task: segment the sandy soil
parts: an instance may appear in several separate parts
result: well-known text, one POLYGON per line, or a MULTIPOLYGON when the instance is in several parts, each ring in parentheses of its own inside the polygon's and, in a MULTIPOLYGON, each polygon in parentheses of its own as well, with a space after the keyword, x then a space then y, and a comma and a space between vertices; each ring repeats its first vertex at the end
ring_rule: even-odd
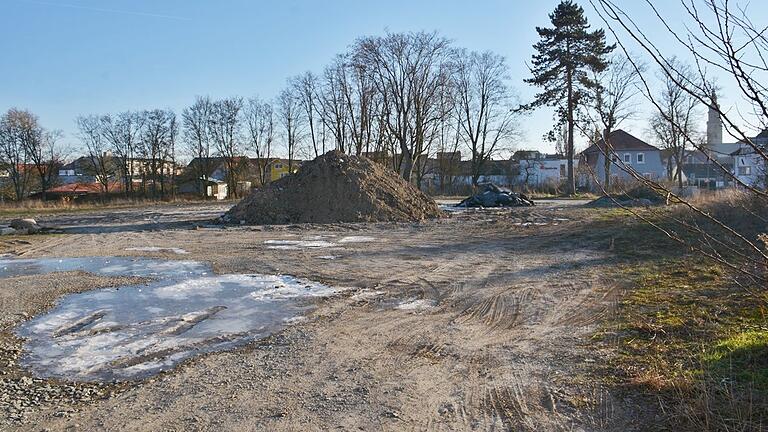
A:
POLYGON ((603 318, 614 308, 621 291, 610 281, 600 279, 600 268, 610 258, 607 244, 594 241, 579 202, 552 202, 540 208, 453 213, 449 218, 418 224, 345 224, 218 228, 204 222, 225 209, 218 205, 158 208, 40 218, 42 223, 65 227, 65 234, 0 239, 0 252, 24 256, 143 255, 179 259, 172 251, 144 252, 125 249, 152 246, 182 248, 190 253, 182 258, 209 261, 219 273, 285 273, 351 289, 339 296, 321 300, 307 320, 259 342, 236 350, 198 357, 169 372, 141 382, 115 385, 77 385, 33 379, 14 363, 21 343, 10 334, 14 324, 48 307, 60 295, 122 282, 92 276, 65 274, 0 280, 0 314, 17 318, 0 320, 4 343, 0 355, 0 410, 9 414, 0 420, 0 429, 39 430, 553 430, 642 430, 643 414, 631 402, 608 394, 590 376, 609 353, 596 351, 588 340, 603 318), (345 243, 341 249, 267 249, 266 240, 296 240, 316 236, 372 236, 376 241, 345 243), (86 387, 86 398, 75 391, 86 387))

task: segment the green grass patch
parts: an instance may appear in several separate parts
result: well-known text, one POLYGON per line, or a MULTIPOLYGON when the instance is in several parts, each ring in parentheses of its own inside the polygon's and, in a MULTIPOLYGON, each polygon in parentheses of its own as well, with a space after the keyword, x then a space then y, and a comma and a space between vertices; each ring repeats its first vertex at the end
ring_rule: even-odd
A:
POLYGON ((749 330, 737 333, 718 342, 702 356, 703 363, 712 374, 721 379, 733 379, 737 384, 754 386, 755 390, 768 391, 768 330, 749 330))

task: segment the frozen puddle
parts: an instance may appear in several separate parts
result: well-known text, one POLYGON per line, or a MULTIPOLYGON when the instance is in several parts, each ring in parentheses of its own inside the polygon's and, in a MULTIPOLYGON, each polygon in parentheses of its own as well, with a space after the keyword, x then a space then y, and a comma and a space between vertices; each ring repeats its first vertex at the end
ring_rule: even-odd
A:
POLYGON ((340 239, 338 243, 358 243, 371 242, 376 241, 376 238, 367 236, 347 236, 340 239))
POLYGON ((436 306, 436 302, 432 300, 422 299, 411 299, 413 300, 404 301, 398 304, 395 308, 401 310, 414 311, 418 311, 432 308, 436 306))
POLYGON ((264 243, 266 244, 268 249, 273 249, 296 250, 307 248, 313 249, 316 248, 325 248, 337 246, 337 244, 323 240, 266 240, 264 243))
POLYGON ((264 241, 268 249, 298 250, 303 249, 336 248, 346 244, 373 242, 377 240, 376 238, 367 236, 346 236, 339 239, 336 242, 324 240, 325 237, 316 236, 299 240, 268 240, 264 241))
POLYGON ((182 255, 190 253, 185 250, 180 248, 166 247, 161 247, 151 246, 149 247, 132 247, 124 249, 127 251, 132 251, 155 252, 162 252, 167 251, 182 255))
POLYGON ((21 363, 40 376, 89 381, 103 381, 141 378, 171 368, 179 362, 198 354, 229 349, 269 335, 301 319, 312 307, 305 299, 333 295, 339 290, 320 284, 287 276, 248 274, 213 275, 207 264, 188 261, 166 261, 141 258, 81 258, 45 259, 0 259, 0 278, 62 271, 81 270, 103 275, 149 276, 156 280, 148 284, 96 290, 66 296, 49 312, 38 316, 20 325, 16 333, 25 340, 21 363))

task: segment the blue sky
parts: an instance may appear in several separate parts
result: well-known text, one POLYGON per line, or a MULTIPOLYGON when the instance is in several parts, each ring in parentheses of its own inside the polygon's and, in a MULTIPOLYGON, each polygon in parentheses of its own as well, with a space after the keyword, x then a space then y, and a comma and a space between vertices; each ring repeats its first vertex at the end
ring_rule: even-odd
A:
MULTIPOLYGON (((359 36, 394 31, 436 30, 459 46, 477 50, 490 49, 507 57, 513 84, 523 99, 531 98, 537 91, 521 81, 529 76, 525 62, 530 60, 537 37, 534 26, 548 25, 548 15, 559 1, 522 1, 500 0, 476 1, 330 0, 326 1, 166 0, 0 0, 0 40, 4 41, 0 59, 0 111, 15 106, 37 112, 46 128, 64 130, 68 142, 76 143, 74 121, 76 115, 154 108, 172 108, 178 112, 193 101, 195 95, 274 97, 289 77, 307 70, 319 71, 336 54, 342 52, 359 36)), ((553 150, 541 137, 552 126, 551 112, 543 109, 525 121, 526 140, 517 147, 553 150)), ((602 25, 587 2, 582 2, 594 27, 602 25)), ((642 117, 627 128, 634 128, 640 136, 646 122, 642 117)), ((637 15, 641 22, 651 22, 651 17, 644 12, 637 15)), ((639 2, 632 0, 627 7, 635 7, 639 2)))

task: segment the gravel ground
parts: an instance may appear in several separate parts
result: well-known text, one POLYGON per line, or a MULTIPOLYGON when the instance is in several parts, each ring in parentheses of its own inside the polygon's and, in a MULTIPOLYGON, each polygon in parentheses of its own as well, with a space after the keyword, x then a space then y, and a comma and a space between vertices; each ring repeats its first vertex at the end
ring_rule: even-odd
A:
POLYGON ((239 349, 196 357, 170 371, 139 382, 111 384, 81 384, 35 379, 15 363, 23 344, 11 332, 17 323, 50 307, 57 298, 68 293, 122 284, 129 281, 83 274, 56 274, 0 279, 0 413, 0 429, 37 430, 460 430, 642 430, 643 413, 630 402, 608 394, 589 376, 610 353, 595 351, 588 339, 602 319, 614 309, 621 292, 612 282, 600 279, 601 267, 610 263, 609 247, 590 235, 588 214, 572 203, 554 204, 523 209, 458 212, 444 219, 418 224, 389 223, 234 227, 208 227, 205 221, 224 210, 218 205, 177 206, 72 215, 48 216, 39 222, 66 228, 63 234, 0 239, 0 253, 26 257, 103 256, 148 256, 179 260, 171 250, 145 251, 127 249, 159 246, 186 250, 183 258, 210 262, 217 273, 285 273, 348 289, 340 296, 315 300, 317 308, 305 320, 267 338, 239 349), (348 236, 372 237, 374 241, 348 242, 334 248, 270 249, 268 240, 300 240, 319 236, 332 239, 348 236))

